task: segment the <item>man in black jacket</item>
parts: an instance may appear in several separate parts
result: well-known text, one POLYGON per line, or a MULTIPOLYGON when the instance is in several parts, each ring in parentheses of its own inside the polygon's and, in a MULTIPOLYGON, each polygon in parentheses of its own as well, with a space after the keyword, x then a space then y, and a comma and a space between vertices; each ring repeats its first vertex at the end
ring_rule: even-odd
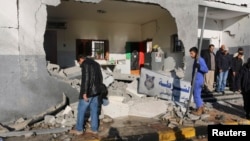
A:
POLYGON ((214 88, 213 87, 215 74, 215 70, 216 64, 215 60, 214 45, 212 44, 210 44, 208 48, 209 49, 207 49, 203 51, 202 51, 201 55, 204 59, 207 66, 209 70, 207 74, 206 72, 204 79, 205 77, 205 90, 207 93, 211 93, 212 92, 214 88))
POLYGON ((240 90, 239 84, 237 82, 238 77, 239 73, 240 69, 241 71, 242 66, 243 62, 242 64, 243 60, 242 59, 243 53, 238 53, 238 55, 237 56, 233 58, 232 62, 232 66, 231 71, 232 69, 231 76, 232 82, 231 86, 231 90, 235 93, 235 92, 239 92, 240 90))
POLYGON ((229 70, 231 67, 232 58, 229 54, 228 49, 229 48, 225 47, 223 53, 222 51, 222 55, 218 56, 218 58, 216 58, 217 67, 218 71, 217 78, 217 84, 216 91, 218 92, 222 92, 222 94, 226 94, 225 93, 224 91, 227 83, 228 74, 229 70))
POLYGON ((79 55, 78 58, 78 62, 80 65, 82 69, 82 76, 80 92, 79 97, 78 112, 77 117, 77 121, 75 130, 71 130, 70 133, 77 135, 78 135, 82 134, 85 129, 84 123, 85 119, 85 114, 89 106, 90 109, 91 125, 91 130, 88 131, 91 133, 96 134, 98 133, 99 123, 99 112, 98 114, 99 103, 98 98, 101 92, 100 91, 103 80, 103 79, 100 66, 97 62, 89 58, 82 56, 84 55, 79 55))
POLYGON ((238 81, 241 87, 242 95, 243 95, 244 109, 246 113, 246 118, 249 119, 250 119, 250 86, 249 88, 250 84, 250 58, 248 58, 247 63, 245 63, 239 73, 239 77, 238 81))

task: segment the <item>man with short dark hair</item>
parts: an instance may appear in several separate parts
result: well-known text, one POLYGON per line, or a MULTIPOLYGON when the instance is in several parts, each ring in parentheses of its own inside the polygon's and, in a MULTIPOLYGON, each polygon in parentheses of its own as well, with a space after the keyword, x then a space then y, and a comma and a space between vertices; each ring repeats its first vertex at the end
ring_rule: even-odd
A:
POLYGON ((79 135, 83 133, 85 129, 84 123, 85 119, 85 114, 89 106, 90 109, 91 125, 91 130, 88 131, 91 133, 96 134, 98 133, 99 123, 99 115, 98 111, 99 105, 98 99, 101 92, 99 91, 103 81, 103 77, 101 71, 100 65, 95 61, 82 55, 79 55, 77 59, 78 63, 79 63, 82 70, 81 88, 80 89, 79 100, 77 117, 77 121, 75 129, 70 131, 70 133, 77 135, 79 135))
POLYGON ((213 92, 214 88, 213 89, 214 81, 215 73, 215 69, 216 63, 215 65, 215 60, 214 45, 212 44, 210 44, 208 48, 209 49, 204 50, 201 54, 202 58, 203 57, 208 68, 208 73, 205 74, 205 92, 209 93, 213 92))
POLYGON ((194 90, 193 93, 194 101, 196 105, 196 111, 192 111, 192 114, 200 116, 203 112, 204 114, 204 108, 203 101, 201 97, 201 93, 204 82, 204 74, 208 72, 208 69, 205 62, 203 58, 198 56, 198 49, 195 47, 191 47, 189 51, 190 52, 190 56, 193 60, 194 59, 193 69, 192 76, 192 83, 194 83, 193 86, 194 87, 193 90, 194 90), (195 72, 196 68, 197 69, 196 76, 194 76, 195 72))

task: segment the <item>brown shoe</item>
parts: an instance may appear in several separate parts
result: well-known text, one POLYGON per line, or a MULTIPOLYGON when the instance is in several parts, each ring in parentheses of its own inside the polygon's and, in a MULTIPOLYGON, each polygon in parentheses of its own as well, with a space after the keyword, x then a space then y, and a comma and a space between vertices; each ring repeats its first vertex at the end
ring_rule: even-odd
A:
POLYGON ((70 130, 69 133, 74 135, 78 135, 76 136, 81 135, 83 134, 83 131, 74 130, 70 130))
POLYGON ((96 131, 94 131, 90 129, 86 129, 85 133, 89 134, 87 133, 97 135, 99 133, 96 131))
POLYGON ((190 112, 194 115, 201 116, 199 115, 203 115, 201 114, 205 112, 204 110, 204 107, 202 107, 204 106, 200 107, 195 111, 190 112))

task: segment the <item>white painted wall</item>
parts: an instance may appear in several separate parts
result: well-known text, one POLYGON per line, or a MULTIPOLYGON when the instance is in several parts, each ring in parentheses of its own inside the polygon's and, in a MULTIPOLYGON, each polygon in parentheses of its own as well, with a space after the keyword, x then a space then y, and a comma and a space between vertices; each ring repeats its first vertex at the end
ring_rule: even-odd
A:
POLYGON ((164 52, 171 52, 172 47, 171 46, 171 35, 175 34, 177 33, 177 29, 175 21, 171 16, 164 16, 158 19, 157 19, 155 27, 155 34, 153 34, 153 46, 157 44, 159 45, 164 52))
MULTIPOLYGON (((218 49, 223 42, 222 39, 222 21, 220 20, 216 20, 207 18, 206 20, 204 32, 203 30, 203 38, 206 38, 210 39, 210 43, 215 45, 215 48, 218 49)), ((200 38, 201 34, 202 27, 203 23, 203 18, 199 18, 199 22, 198 27, 199 25, 198 32, 198 38, 200 38)))
POLYGON ((250 27, 249 29, 250 22, 250 15, 247 15, 249 16, 235 18, 231 19, 230 19, 223 21, 223 30, 222 34, 223 40, 228 46, 229 47, 247 46, 249 46, 250 44, 250 39, 249 41, 250 35, 250 27))
POLYGON ((74 61, 75 57, 75 47, 76 49, 75 40, 78 39, 105 39, 109 40, 110 59, 112 58, 110 57, 117 58, 121 58, 119 54, 124 54, 125 52, 125 45, 127 41, 140 41, 142 40, 141 35, 141 26, 136 24, 114 23, 105 22, 89 21, 83 21, 74 20, 70 21, 67 21, 67 29, 65 30, 58 30, 58 64, 61 65, 66 66, 64 65, 69 59, 68 65, 72 64, 72 58, 74 61), (118 56, 112 55, 112 53, 114 54, 118 54, 118 56), (64 55, 66 55, 66 60, 64 55), (66 46, 63 45, 65 44, 66 46))
POLYGON ((125 45, 127 41, 141 41, 149 38, 153 39, 153 43, 158 45, 165 51, 170 51, 171 39, 171 35, 177 33, 175 21, 170 15, 168 15, 155 20, 154 20, 143 25, 136 24, 114 23, 105 22, 89 21, 77 20, 67 21, 67 29, 63 29, 57 30, 57 36, 58 40, 57 44, 58 52, 58 63, 60 66, 67 67, 74 65, 75 53, 75 47, 76 49, 75 40, 78 39, 105 39, 109 40, 109 48, 110 52, 109 59, 113 58, 118 60, 121 59, 126 59, 125 52, 125 45))

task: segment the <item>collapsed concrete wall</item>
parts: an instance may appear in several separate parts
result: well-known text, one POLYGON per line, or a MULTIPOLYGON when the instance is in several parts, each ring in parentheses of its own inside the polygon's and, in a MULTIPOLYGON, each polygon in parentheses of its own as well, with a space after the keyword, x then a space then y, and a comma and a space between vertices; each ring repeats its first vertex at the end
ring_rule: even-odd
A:
MULTIPOLYGON (((0 97, 1 101, 0 106, 0 122, 15 120, 20 117, 27 117, 27 118, 40 113, 62 101, 62 94, 64 93, 70 97, 73 103, 79 93, 69 85, 64 83, 49 76, 46 67, 46 63, 43 45, 43 37, 45 30, 47 14, 46 9, 46 5, 50 5, 57 6, 60 2, 60 0, 9 0, 0 5, 0 17, 1 21, 0 26, 0 36, 5 38, 0 39, 0 58, 2 62, 0 64, 0 97)), ((198 12, 198 0, 191 0, 183 2, 182 0, 177 0, 173 1, 169 0, 129 0, 132 1, 143 2, 155 4, 158 4, 169 11, 175 19, 177 24, 178 34, 183 43, 185 48, 186 74, 186 79, 190 79, 191 69, 189 67, 192 62, 190 60, 188 51, 190 47, 196 45, 197 38, 198 12)), ((100 0, 80 0, 84 2, 100 2, 100 0)))
POLYGON ((20 117, 30 117, 38 114, 59 103, 63 100, 63 93, 70 95, 78 95, 76 90, 72 89, 72 87, 49 76, 46 67, 46 63, 43 45, 43 37, 45 30, 47 14, 46 9, 47 4, 55 6, 59 4, 60 0, 10 0, 8 1, 4 1, 0 6, 0 17, 1 21, 0 26, 0 36, 2 37, 0 40, 0 60, 2 61, 0 64, 0 100, 1 98, 0 107, 0 122, 4 122, 16 119, 20 117))

